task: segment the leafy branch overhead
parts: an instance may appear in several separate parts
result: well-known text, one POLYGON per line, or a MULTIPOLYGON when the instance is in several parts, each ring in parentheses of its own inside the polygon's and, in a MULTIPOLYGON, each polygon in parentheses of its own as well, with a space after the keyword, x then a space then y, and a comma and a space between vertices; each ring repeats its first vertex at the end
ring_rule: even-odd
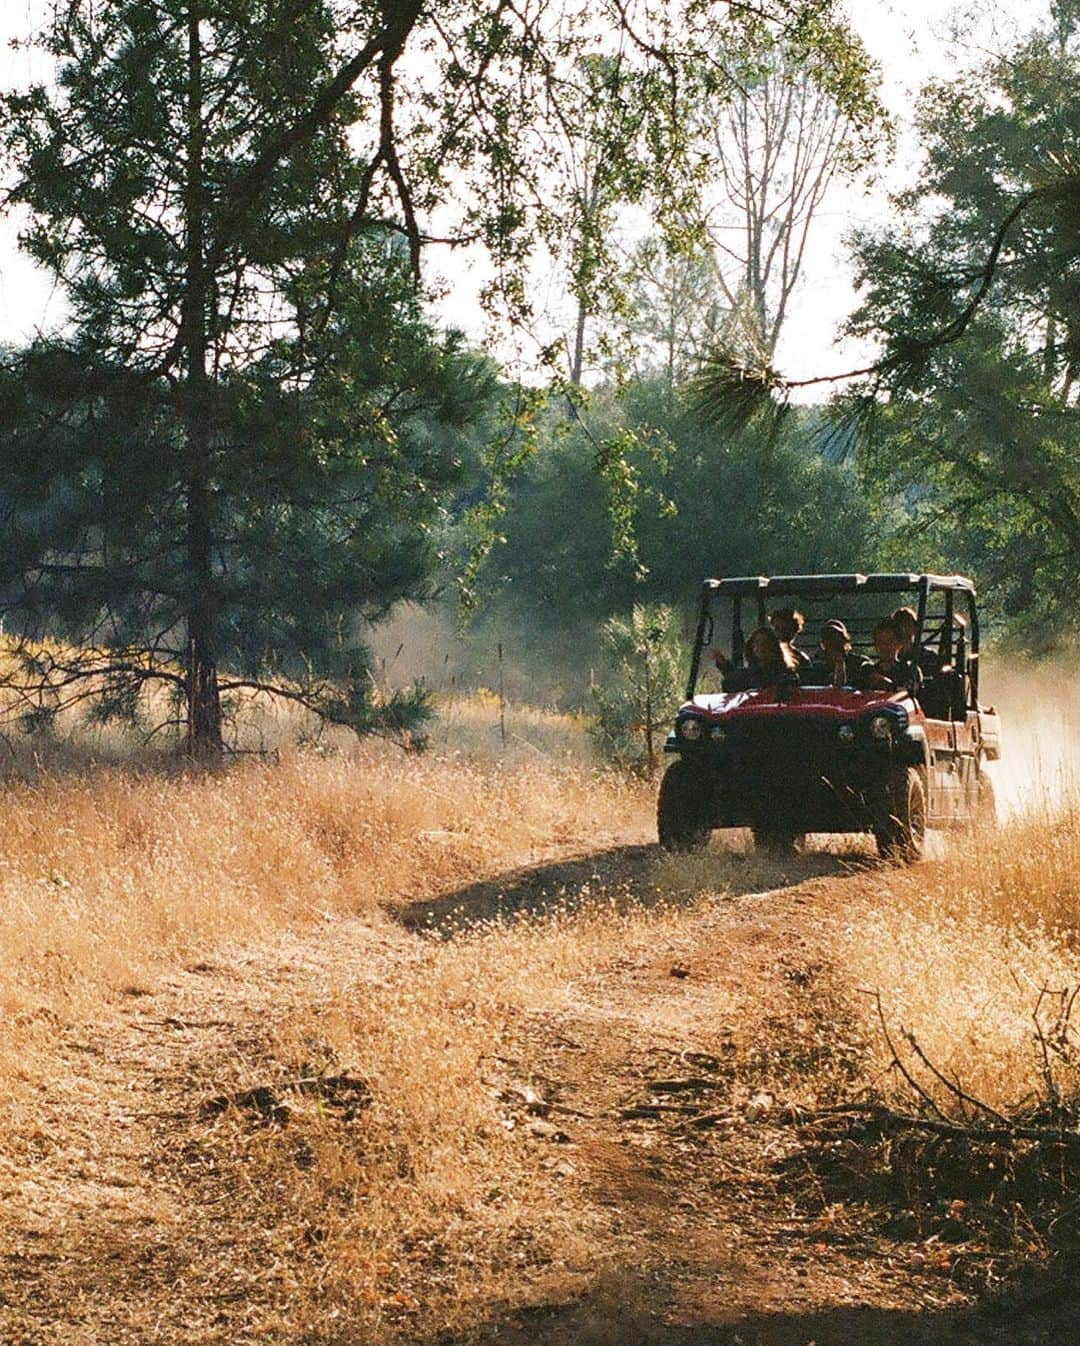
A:
POLYGON ((972 276, 971 271, 917 275, 915 260, 900 249, 892 249, 896 264, 922 283, 922 293, 909 295, 910 304, 894 330, 886 331, 856 317, 850 328, 860 334, 877 332, 886 336, 886 349, 880 358, 864 366, 792 380, 771 366, 750 366, 736 352, 718 347, 703 357, 689 395, 696 410, 705 418, 735 433, 760 417, 766 419, 784 414, 792 390, 863 380, 869 381, 865 395, 902 394, 920 387, 935 353, 963 338, 991 294, 1007 240, 1024 215, 1040 207, 1072 220, 1080 210, 1080 162, 1073 168, 1059 161, 1060 178, 1025 193, 1010 209, 990 239, 986 262, 972 276), (922 335, 913 334, 919 315, 941 323, 922 335), (924 316, 915 306, 922 301, 924 316))
POLYGON ((917 113, 925 160, 917 181, 893 200, 893 223, 886 229, 862 231, 853 240, 861 302, 847 324, 848 334, 879 344, 880 356, 858 368, 792 380, 766 364, 752 365, 732 350, 715 350, 700 368, 688 398, 712 422, 732 432, 757 421, 775 428, 794 391, 848 387, 833 399, 831 424, 855 438, 866 479, 902 492, 912 512, 912 528, 960 565, 970 550, 984 582, 995 587, 1024 640, 1044 644, 1061 621, 1073 626, 1072 610, 1049 616, 1080 575, 1080 447, 1077 412, 1080 395, 1080 30, 1073 6, 1058 6, 1050 25, 975 71, 927 88, 917 113))

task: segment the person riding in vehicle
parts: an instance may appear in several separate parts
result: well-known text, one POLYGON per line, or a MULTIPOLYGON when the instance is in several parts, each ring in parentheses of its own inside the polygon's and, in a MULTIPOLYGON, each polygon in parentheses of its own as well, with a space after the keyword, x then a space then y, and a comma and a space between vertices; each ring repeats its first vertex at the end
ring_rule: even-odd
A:
MULTIPOLYGON (((918 623, 917 614, 911 606, 898 607, 890 616, 890 620, 897 626, 904 642, 900 652, 901 657, 914 664, 916 656, 915 640, 918 623)), ((941 670, 941 659, 937 653, 923 645, 918 652, 918 664, 924 676, 928 678, 935 676, 941 670)))
POLYGON ((798 662, 794 653, 771 626, 764 626, 756 629, 748 638, 746 644, 746 668, 736 668, 729 665, 724 668, 723 691, 727 693, 772 686, 783 681, 798 680, 798 662))
POLYGON ((795 646, 794 641, 805 629, 805 617, 801 611, 791 608, 775 609, 769 616, 769 624, 779 637, 781 641, 792 652, 801 670, 812 663, 809 653, 795 646))
POLYGON ((853 652, 850 634, 844 622, 836 618, 831 618, 824 623, 821 630, 821 643, 811 666, 803 680, 816 685, 860 687, 870 660, 853 652))
POLYGON ((877 661, 865 669, 862 686, 866 690, 893 690, 909 686, 912 678, 913 666, 911 660, 903 654, 906 643, 904 629, 891 617, 879 620, 873 629, 873 643, 879 657, 877 661))

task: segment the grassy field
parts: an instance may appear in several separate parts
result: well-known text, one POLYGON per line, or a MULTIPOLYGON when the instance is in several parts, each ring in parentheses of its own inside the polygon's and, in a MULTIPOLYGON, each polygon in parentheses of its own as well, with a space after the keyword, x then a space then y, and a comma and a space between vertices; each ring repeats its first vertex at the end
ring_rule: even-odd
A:
POLYGON ((210 773, 162 761, 103 765, 60 743, 46 759, 14 761, 0 799, 0 1004, 10 1019, 29 1028, 92 1012, 102 997, 139 985, 162 969, 194 958, 225 941, 242 942, 334 915, 365 913, 372 919, 399 900, 429 896, 565 847, 588 848, 650 819, 652 789, 588 766, 583 732, 572 720, 527 709, 510 711, 506 752, 490 698, 457 703, 432 755, 407 754, 390 745, 333 746, 331 752, 287 752, 274 759, 246 758, 210 773))
MULTIPOLYGON (((451 910, 443 935, 375 949, 363 967, 329 973, 322 996, 281 989, 240 1053, 231 1039, 199 1064, 197 1091, 239 1099, 235 1108, 195 1131, 200 1159, 238 1217, 232 1242, 204 1253, 211 1279, 274 1259, 275 1279, 248 1286, 268 1339, 303 1328, 315 1342, 346 1342, 326 1325, 345 1322, 366 1341, 472 1340, 490 1320, 543 1304, 588 1303, 590 1325, 564 1340, 624 1341, 619 1310, 629 1262, 665 1283, 679 1264, 678 1239, 661 1239, 638 1210, 638 1189, 620 1177, 615 1196, 596 1201, 619 1146, 645 1144, 647 1170, 676 1197, 685 1142, 662 1131, 630 1136, 617 1120, 651 1074, 686 1076, 685 1056, 724 1063, 707 1108, 721 1108, 732 1139, 691 1153, 707 1173, 741 1164, 740 1187, 774 1182, 763 1157, 789 1144, 781 1119, 872 1096, 906 1114, 928 1112, 896 1071, 877 1019, 877 1001, 907 1067, 948 1118, 963 1124, 970 1114, 914 1055, 1008 1118, 1029 1121, 1047 1106, 1047 1079, 1032 1020, 1042 987, 1064 993, 1080 985, 1075 924, 1052 928, 1038 917, 1040 905, 1056 917, 1077 907, 1078 835, 1067 814, 1016 820, 980 847, 977 865, 958 851, 909 873, 883 869, 867 857, 805 857, 786 875, 771 861, 735 852, 625 864, 567 888, 556 873, 543 903, 513 919, 482 915, 463 926, 451 910), (372 1101, 351 1123, 322 1097, 290 1097, 284 1082, 313 1074, 361 1080, 372 1101), (285 1123, 267 1126, 241 1100, 268 1083, 287 1099, 285 1123), (763 913, 752 895, 792 883, 802 905, 763 913), (1024 882, 1025 920, 1009 919, 1004 883, 1024 882), (564 1038, 580 1073, 568 1079, 564 1038), (528 1099, 543 1100, 534 1123, 528 1099)), ((822 1250, 834 1235, 844 1244, 917 1211, 909 1246, 920 1275, 932 1268, 947 1296, 1000 1283, 1023 1266, 1044 1266, 1061 1243, 1046 1231, 1068 1200, 1043 1177, 982 1190, 969 1179, 996 1161, 927 1149, 854 1142, 845 1187, 834 1192, 818 1178, 782 1205, 820 1223, 822 1250), (943 1244, 941 1231, 964 1210, 963 1236, 943 1244)), ((1080 1096, 1070 1027, 1053 1062, 1053 1088, 1072 1103, 1080 1096)), ((1052 1038, 1061 1002, 1053 996, 1040 1006, 1045 1034, 1052 1038)), ((739 1218, 768 1230, 776 1214, 742 1206, 739 1218)))
MULTIPOLYGON (((511 711, 504 740, 492 697, 459 699, 425 758, 376 745, 244 759, 213 775, 159 765, 99 765, 73 754, 13 763, 0 805, 0 993, 9 1029, 0 1058, 8 1093, 0 1155, 13 1177, 1 1191, 11 1228, 68 1228, 95 1143, 103 1146, 133 1223, 132 1250, 160 1238, 194 1285, 235 1284, 245 1320, 210 1289, 172 1300, 148 1272, 116 1322, 117 1282, 99 1286, 109 1341, 466 1341, 529 1305, 589 1303, 592 1318, 569 1339, 618 1342, 628 1264, 684 1276, 686 1229, 658 1225, 619 1157, 638 1153, 671 1204, 680 1168, 737 1169, 757 1205, 738 1216, 771 1230, 778 1182, 762 1156, 789 1153, 791 1119, 863 1099, 964 1125, 991 1116, 1036 1123, 1080 1098, 1070 994, 1080 985, 1080 818, 1050 704, 1041 732, 1042 783, 1007 787, 1010 813, 998 833, 955 841, 910 871, 882 865, 856 843, 782 861, 749 853, 739 837, 692 857, 662 857, 650 849, 654 784, 613 776, 590 764, 580 723, 530 710, 511 711), (718 1128, 690 1146, 665 1120, 668 1097, 645 1089, 655 1074, 705 1072, 718 1128), (109 1127, 142 1089, 152 1116, 183 1116, 109 1141, 109 1127), (620 1121, 644 1088, 646 1122, 620 1121)), ((848 1187, 838 1196, 806 1146, 794 1151, 814 1179, 783 1207, 863 1238, 873 1219, 911 1218, 912 1285, 934 1270, 958 1296, 970 1289, 940 1244, 947 1220, 970 1211, 960 1251, 989 1284, 1004 1266, 1044 1263, 1061 1241, 1062 1183, 972 1191, 933 1173, 925 1152, 874 1139, 845 1160, 848 1187)), ((69 1292, 57 1277, 43 1290, 61 1324, 69 1292)), ((729 1220, 733 1197, 718 1183, 708 1220, 729 1220)), ((888 1303, 893 1283, 883 1275, 860 1292, 888 1303)), ((784 1260, 788 1251, 766 1241, 754 1256, 784 1260)), ((36 1300, 14 1324, 44 1320, 36 1300)))

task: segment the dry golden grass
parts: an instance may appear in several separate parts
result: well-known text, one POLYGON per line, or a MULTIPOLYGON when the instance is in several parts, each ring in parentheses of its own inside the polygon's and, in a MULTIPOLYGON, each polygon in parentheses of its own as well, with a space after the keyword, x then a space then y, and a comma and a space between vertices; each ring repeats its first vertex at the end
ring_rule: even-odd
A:
MULTIPOLYGON (((349 1123, 319 1100, 296 1099, 286 1126, 265 1127, 239 1107, 207 1127, 203 1140, 218 1179, 232 1185, 239 1229, 258 1230, 281 1260, 275 1307, 259 1324, 262 1331, 310 1335, 312 1342, 411 1341, 424 1329, 463 1339, 494 1312, 502 1316, 527 1303, 568 1301, 626 1253, 627 1243, 612 1236, 610 1213, 587 1197, 579 1152, 535 1134, 518 1090, 533 1083, 536 1044, 529 1041, 529 1025, 566 1023, 583 1044, 600 1093, 611 1087, 591 1055, 619 1020, 644 1033, 638 1006, 619 1008, 603 990, 612 967, 676 951, 685 935, 687 909, 665 903, 649 877, 642 885, 580 890, 543 911, 512 920, 490 920, 459 930, 453 939, 421 938, 392 971, 372 967, 326 1004, 285 1007, 257 1051, 233 1065, 233 1090, 317 1071, 361 1077, 371 1089, 372 1104, 349 1123), (332 1323, 347 1324, 338 1338, 332 1323)), ((659 1004, 646 1029, 681 1043, 689 1030, 684 1016, 659 1004)))
POLYGON ((588 767, 595 761, 584 717, 514 703, 500 702, 497 692, 481 688, 466 696, 442 695, 436 699, 439 715, 431 734, 431 742, 437 751, 454 751, 476 757, 510 760, 546 759, 588 767))
MULTIPOLYGON (((510 709, 505 748, 495 699, 482 696, 452 706, 427 758, 376 747, 243 761, 217 774, 111 766, 25 773, 0 798, 0 991, 12 1033, 0 1077, 36 1067, 25 1046, 57 1036, 57 1021, 91 1017, 115 990, 149 984, 169 966, 210 955, 225 968, 238 945, 272 950, 243 993, 215 983, 230 1025, 204 1060, 198 1042, 161 1073, 199 1098, 318 1072, 361 1078, 372 1101, 353 1116, 317 1097, 290 1096, 288 1122, 272 1126, 243 1107, 182 1125, 201 1167, 184 1168, 185 1201, 176 1231, 200 1283, 236 1283, 245 1299, 245 1329, 266 1340, 376 1343, 469 1331, 493 1312, 573 1294, 617 1254, 632 1264, 653 1249, 589 1188, 588 1154, 529 1135, 526 1112, 506 1092, 531 1082, 531 1065, 565 1029, 574 1035, 594 1140, 616 1147, 622 1090, 647 1082, 655 1057, 687 1047, 724 1055, 724 1093, 711 1101, 735 1113, 749 1160, 756 1140, 744 1110, 757 1088, 805 1108, 874 1090, 909 1108, 875 1018, 877 994, 897 1043, 904 1025, 938 1067, 1004 1113, 1027 1112, 1046 1091, 1031 1012, 1041 989, 1080 986, 1078 797, 1061 790, 990 836, 950 843, 939 858, 904 871, 844 852, 787 863, 718 847, 699 857, 629 857, 612 880, 579 879, 534 912, 415 937, 384 921, 383 907, 449 893, 542 856, 651 834, 653 789, 587 768, 580 725, 535 711, 510 709), (361 915, 372 941, 369 961, 333 963, 338 917, 361 915), (310 961, 329 960, 313 980, 283 975, 288 956, 272 952, 289 929, 310 961), (794 879, 809 880, 795 897, 777 891, 794 879)), ((190 1341, 228 1340, 229 1324, 192 1335, 190 1341)), ((1080 1088, 1064 1060, 1056 1078, 1066 1093, 1080 1088)), ((945 1111, 955 1103, 921 1071, 945 1111)))
MULTIPOLYGON (((815 928, 867 1052, 854 1090, 872 1088, 907 1106, 916 1102, 902 1076, 890 1069, 893 1047, 944 1112, 960 1115, 957 1100, 918 1059, 905 1030, 939 1070, 992 1107, 1011 1116, 1047 1103, 1045 1064, 1036 1025, 1052 1038, 1064 995, 1080 987, 1080 797, 1057 779, 1052 790, 1031 789, 1027 811, 1016 808, 997 831, 933 838, 936 857, 910 869, 878 865, 852 845, 850 877, 838 881, 839 904, 816 892, 806 918, 815 928)), ((734 884, 764 889, 779 879, 764 860, 714 850, 695 856, 671 857, 655 868, 659 889, 682 900, 722 897, 734 884)), ((698 1010, 734 1020, 752 1037, 769 1013, 723 985, 709 987, 698 1010)), ((1062 1053, 1050 1053, 1057 1088, 1080 1107, 1080 1010, 1062 1040, 1062 1053)), ((785 1097, 801 1104, 834 1100, 835 1080, 826 1068, 820 1078, 772 1082, 785 1097)), ((817 1026, 823 1045, 850 1030, 839 1022, 817 1026)), ((722 947, 723 931, 712 935, 722 947)))
MULTIPOLYGON (((336 1313, 375 1341, 408 1320, 419 1301, 448 1322, 468 1323, 497 1295, 574 1286, 586 1261, 588 1221, 561 1208, 559 1175, 521 1130, 509 1131, 491 1079, 510 1004, 521 1004, 557 978, 557 967, 534 970, 478 938, 461 951, 405 934, 385 920, 387 906, 440 894, 554 853, 597 849, 650 826, 652 788, 584 766, 580 725, 538 712, 510 711, 505 752, 495 704, 481 698, 457 707, 457 718, 431 756, 407 755, 383 745, 240 761, 214 774, 175 767, 95 765, 63 745, 53 749, 52 770, 26 763, 0 798, 0 1002, 10 1029, 0 1059, 0 1078, 18 1087, 6 1106, 3 1151, 30 1153, 39 1126, 32 1098, 44 1080, 80 1095, 83 1058, 58 1058, 63 1023, 97 1021, 108 1035, 108 1000, 121 990, 151 989, 170 968, 211 957, 223 967, 292 930, 334 929, 325 919, 360 915, 392 952, 388 969, 362 968, 363 989, 341 989, 314 1005, 295 995, 270 1009, 256 1045, 234 1046, 199 1070, 194 1094, 341 1062, 370 1086, 374 1105, 352 1124, 316 1099, 299 1099, 286 1131, 253 1126, 244 1114, 208 1123, 196 1153, 212 1156, 212 1205, 224 1195, 238 1227, 224 1267, 214 1238, 194 1229, 189 1252, 210 1282, 249 1261, 259 1268, 249 1288, 260 1330, 288 1339, 300 1320, 320 1339, 332 1340, 336 1313)), ((115 1107, 103 1085, 102 1114, 115 1107)), ((85 1161, 73 1160, 76 1190, 85 1161)))
MULTIPOLYGON (((268 932, 333 913, 371 913, 398 899, 428 896, 528 861, 538 850, 595 846, 612 833, 646 824, 652 806, 647 791, 604 773, 575 768, 538 752, 484 760, 459 753, 415 756, 374 745, 343 755, 294 754, 277 763, 249 758, 215 774, 183 769, 101 767, 59 772, 39 771, 9 781, 0 799, 0 1008, 29 1026, 91 1011, 100 995, 140 982, 171 963, 191 958, 225 941, 254 941, 268 932)), ((560 724, 547 724, 548 737, 574 739, 560 724)))
MULTIPOLYGON (((1010 1114, 1046 1101, 1047 1088, 1034 1015, 1041 991, 1068 992, 1080 985, 1080 799, 1068 794, 1053 805, 1041 804, 1030 813, 1013 815, 997 833, 955 841, 943 860, 888 875, 888 901, 876 901, 855 914, 844 932, 843 961, 854 986, 879 995, 896 1044, 938 1103, 956 1113, 955 1099, 915 1061, 899 1030, 906 1027, 938 1068, 994 1108, 1010 1114)), ((1080 1043, 1074 1031, 1055 1066, 1062 1091, 1080 1101, 1080 1076, 1074 1063, 1080 1043)), ((1043 996, 1038 1022, 1050 1034, 1061 997, 1043 996)), ((888 1048, 871 1024, 877 1068, 888 1066, 888 1048)), ((894 1078, 892 1089, 902 1094, 904 1086, 894 1078)))
POLYGON ((318 1042, 324 1067, 344 1062, 371 1087, 372 1105, 349 1122, 316 1099, 296 1102, 286 1127, 256 1126, 244 1115, 231 1115, 207 1130, 204 1143, 219 1176, 235 1182, 238 1224, 266 1235, 284 1276, 275 1297, 282 1309, 259 1326, 316 1341, 339 1341, 332 1323, 342 1323, 340 1341, 411 1340, 409 1325, 418 1320, 457 1332, 476 1324, 496 1303, 503 1307, 576 1290, 598 1258, 592 1243, 599 1223, 562 1194, 566 1179, 550 1146, 528 1136, 526 1120, 499 1099, 500 1052, 513 1051, 505 1008, 492 987, 474 983, 473 972, 444 957, 421 962, 404 984, 399 980, 372 1004, 355 991, 315 1013, 297 1009, 272 1036, 257 1067, 261 1079, 311 1069, 312 1042, 318 1042))
POLYGON ((763 892, 781 880, 774 860, 715 849, 705 856, 657 858, 625 884, 577 889, 546 910, 460 929, 450 939, 424 938, 395 976, 372 975, 315 1010, 296 1007, 281 1016, 258 1057, 237 1070, 236 1085, 308 1071, 345 1069, 369 1083, 374 1103, 348 1124, 316 1100, 297 1100, 286 1127, 265 1129, 237 1111, 206 1134, 217 1173, 238 1184, 241 1222, 266 1232, 288 1269, 277 1302, 288 1305, 287 1317, 267 1316, 265 1331, 308 1330, 316 1341, 337 1342, 329 1323, 344 1322, 366 1342, 409 1341, 422 1326, 465 1335, 492 1313, 547 1299, 566 1300, 602 1276, 612 1239, 608 1217, 579 1183, 580 1154, 528 1138, 523 1112, 505 1100, 507 1083, 530 1081, 531 1032, 568 1031, 588 1056, 594 1098, 618 1104, 618 1087, 604 1073, 644 1068, 619 1053, 685 1047, 715 1051, 720 1037, 730 1045, 732 1074, 718 1103, 741 1116, 758 1089, 805 1108, 876 1089, 907 1109, 912 1103, 890 1074, 869 991, 880 992, 890 1027, 910 1026, 928 1055, 991 1105, 1013 1113, 1044 1091, 1030 1014, 1040 986, 1080 984, 1080 963, 1067 932, 1054 932, 1037 920, 1040 906, 1058 915, 1076 898, 1076 835, 1063 817, 1041 814, 909 871, 860 863, 849 877, 813 879, 804 921, 787 940, 770 920, 768 895, 731 907, 732 894, 763 892), (1003 904, 1010 884, 1024 884, 1025 921, 1012 923, 1003 904), (694 966, 685 983, 666 976, 675 963, 694 966), (1052 846, 1066 849, 1047 865, 1052 846))

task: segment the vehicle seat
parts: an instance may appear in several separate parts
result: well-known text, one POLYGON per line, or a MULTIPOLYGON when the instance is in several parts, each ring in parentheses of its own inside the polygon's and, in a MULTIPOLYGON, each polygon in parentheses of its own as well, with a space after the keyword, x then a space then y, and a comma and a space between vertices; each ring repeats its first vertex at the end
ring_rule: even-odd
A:
POLYGON ((927 678, 919 695, 919 701, 928 718, 946 720, 955 716, 957 706, 964 706, 964 688, 962 679, 952 668, 947 668, 927 678))

